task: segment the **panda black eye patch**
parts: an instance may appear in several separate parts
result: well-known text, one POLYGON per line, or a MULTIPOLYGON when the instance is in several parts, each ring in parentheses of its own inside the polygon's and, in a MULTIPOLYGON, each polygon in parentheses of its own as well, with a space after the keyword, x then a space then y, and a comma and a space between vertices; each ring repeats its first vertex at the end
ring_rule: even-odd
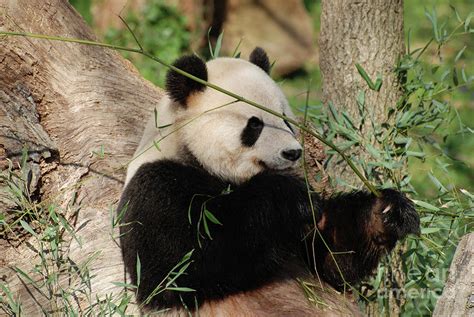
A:
POLYGON ((290 130, 294 135, 294 130, 293 129, 287 120, 283 120, 286 125, 290 130))
POLYGON ((241 137, 241 141, 244 146, 250 147, 254 145, 258 139, 264 126, 264 124, 262 120, 254 116, 247 121, 247 125, 246 126, 242 132, 241 137))

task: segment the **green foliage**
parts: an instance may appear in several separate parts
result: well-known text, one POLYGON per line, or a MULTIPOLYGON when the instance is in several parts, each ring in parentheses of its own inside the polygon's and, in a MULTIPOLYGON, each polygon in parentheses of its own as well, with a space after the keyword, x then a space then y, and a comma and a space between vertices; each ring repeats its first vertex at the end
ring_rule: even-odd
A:
POLYGON ((194 250, 189 251, 191 252, 186 253, 183 257, 170 271, 143 302, 144 305, 150 303, 153 298, 159 294, 165 291, 188 292, 193 292, 196 290, 186 287, 180 287, 176 284, 176 280, 182 275, 183 275, 191 263, 193 262, 192 257, 194 250))
POLYGON ((22 305, 20 299, 15 297, 13 293, 10 289, 8 285, 3 283, 4 282, 0 282, 0 310, 4 313, 9 316, 20 316, 22 312, 22 305))
MULTIPOLYGON (((71 224, 79 209, 74 194, 66 207, 62 208, 54 204, 44 205, 36 203, 29 190, 31 175, 29 175, 27 162, 28 156, 26 148, 23 152, 19 171, 12 164, 0 174, 0 178, 6 189, 8 199, 16 204, 12 210, 2 211, 1 235, 10 240, 19 242, 28 239, 32 249, 35 253, 34 264, 29 270, 19 267, 12 267, 18 277, 35 295, 35 299, 47 303, 40 307, 44 314, 57 315, 77 315, 75 304, 77 297, 87 293, 90 288, 90 275, 89 266, 98 254, 93 254, 85 258, 80 262, 73 261, 69 256, 71 242, 81 245, 81 241, 76 235, 77 229, 71 224)), ((6 296, 7 301, 2 301, 0 308, 6 313, 11 313, 18 315, 21 311, 21 303, 12 296, 9 286, 2 283, 1 287, 6 296)))
POLYGON ((91 12, 91 6, 92 0, 69 0, 70 4, 77 10, 86 21, 90 26, 93 22, 93 18, 91 12))
MULTIPOLYGON (((216 43, 214 49, 212 48, 212 44, 210 38, 210 36, 211 28, 209 28, 207 36, 208 36, 208 40, 209 52, 212 60, 213 59, 218 58, 220 53, 220 49, 221 49, 224 32, 220 33, 216 41, 216 43)), ((240 41, 238 46, 237 46, 236 50, 237 50, 239 45, 240 45, 240 41)))
MULTIPOLYGON (((145 51, 157 56, 168 62, 172 62, 186 50, 188 49, 190 34, 186 29, 186 21, 176 8, 169 5, 163 0, 148 0, 140 14, 129 13, 125 20, 140 41, 140 43, 145 51)), ((163 88, 165 77, 167 70, 157 63, 144 56, 127 52, 122 52, 125 58, 131 60, 145 78, 163 88)), ((136 45, 133 35, 125 27, 118 29, 109 29, 105 35, 105 42, 123 46, 136 45)))
POLYGON ((425 46, 419 42, 421 38, 426 39, 427 35, 433 35, 433 41, 425 50, 423 54, 425 58, 419 61, 424 67, 424 77, 429 81, 438 81, 442 78, 445 83, 444 91, 437 96, 441 101, 450 103, 456 113, 449 126, 444 126, 444 131, 427 137, 443 144, 438 148, 426 148, 427 154, 424 161, 410 161, 410 169, 420 171, 412 182, 421 193, 432 196, 437 195, 434 190, 424 185, 431 183, 428 173, 433 173, 450 187, 456 185, 473 191, 474 168, 474 157, 471 153, 474 146, 474 138, 468 132, 474 130, 473 96, 474 92, 472 87, 469 83, 473 74, 468 71, 474 69, 474 35, 472 31, 472 16, 469 12, 472 7, 469 1, 453 1, 451 6, 447 5, 434 7, 437 2, 433 0, 428 1, 424 1, 425 8, 411 4, 406 11, 407 21, 415 21, 415 14, 420 18, 424 14, 429 18, 410 24, 406 23, 406 28, 411 31, 412 45, 425 46), (441 166, 449 164, 449 174, 441 166), (466 125, 462 128, 458 121, 463 121, 466 125), (442 159, 449 156, 450 160, 442 159), (445 45, 446 40, 450 43, 445 45))
POLYGON ((371 90, 379 91, 382 85, 382 79, 381 74, 378 74, 376 79, 375 84, 368 75, 365 70, 360 64, 356 63, 355 65, 359 73, 365 81, 371 90))
MULTIPOLYGON (((366 106, 363 92, 358 93, 359 117, 354 119, 344 110, 338 110, 330 104, 325 107, 313 107, 310 117, 323 134, 342 149, 349 149, 355 146, 359 147, 368 155, 363 158, 352 154, 351 159, 361 167, 368 179, 377 182, 380 187, 396 187, 409 194, 413 198, 421 217, 422 232, 420 237, 410 237, 405 241, 406 251, 403 255, 403 269, 408 282, 399 289, 386 289, 392 258, 387 258, 380 266, 376 276, 360 289, 362 302, 378 301, 381 315, 389 311, 388 292, 407 300, 403 308, 403 315, 430 315, 438 298, 442 291, 450 263, 459 239, 465 234, 474 230, 474 202, 472 176, 472 157, 466 157, 466 162, 450 153, 450 142, 460 142, 466 153, 474 140, 474 129, 464 124, 473 122, 460 117, 459 105, 454 102, 454 94, 467 89, 472 94, 474 76, 466 66, 463 58, 472 43, 473 32, 469 24, 471 13, 463 17, 453 9, 457 23, 451 27, 431 11, 426 12, 432 27, 437 29, 433 33, 433 39, 418 49, 408 51, 397 64, 396 71, 403 82, 404 95, 396 105, 389 106, 387 118, 382 122, 373 121, 366 106), (453 173, 460 165, 466 169, 469 178, 460 188, 458 182, 452 181, 453 173), (458 50, 453 50, 450 45, 461 37, 470 37, 458 50), (422 176, 417 169, 428 164, 429 170, 422 176), (373 133, 364 133, 364 125, 368 121, 373 133), (427 179, 421 187, 419 182, 420 176, 427 179), (448 59, 443 56, 444 52, 450 52, 448 59), (431 51, 434 42, 437 46, 431 51), (404 167, 409 166, 408 173, 404 167)), ((376 86, 363 70, 357 68, 372 90, 376 86)), ((329 160, 339 159, 336 152, 328 151, 329 160)), ((335 183, 346 185, 342 180, 334 178, 335 183)), ((412 42, 408 47, 415 47, 412 42)))
MULTIPOLYGON (((75 226, 76 218, 81 207, 74 194, 64 208, 51 201, 40 203, 35 201, 29 189, 31 178, 28 167, 28 151, 24 149, 18 169, 11 162, 7 170, 0 172, 0 183, 5 189, 4 197, 15 204, 11 210, 0 210, 0 236, 4 239, 21 243, 28 243, 34 253, 32 257, 33 265, 28 265, 29 269, 18 267, 12 268, 21 282, 35 298, 43 314, 49 316, 108 316, 115 315, 126 316, 128 307, 132 299, 130 291, 138 290, 141 273, 141 264, 138 257, 136 263, 138 286, 121 282, 112 282, 113 285, 123 288, 122 291, 106 294, 101 297, 92 295, 92 285, 97 278, 90 268, 101 254, 100 249, 78 260, 70 257, 71 244, 82 249, 82 240, 77 233, 84 225, 75 226), (78 299, 82 307, 78 308, 78 299)), ((176 281, 192 262, 191 256, 194 250, 190 250, 172 269, 146 300, 147 303, 155 296, 163 291, 190 292, 195 290, 177 285, 176 281)), ((25 298, 18 298, 6 281, 0 281, 0 312, 10 316, 21 316, 25 298)), ((115 239, 113 235, 118 227, 129 225, 121 223, 127 207, 116 212, 111 208, 111 237, 115 239)), ((210 222, 218 221, 212 215, 208 215, 210 222)))

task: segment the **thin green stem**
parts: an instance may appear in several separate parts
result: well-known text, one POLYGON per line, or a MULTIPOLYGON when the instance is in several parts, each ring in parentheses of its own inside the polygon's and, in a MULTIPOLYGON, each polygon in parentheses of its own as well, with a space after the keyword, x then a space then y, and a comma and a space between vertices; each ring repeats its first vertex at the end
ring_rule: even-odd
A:
POLYGON ((295 120, 263 106, 257 103, 218 86, 201 79, 178 68, 142 49, 137 49, 92 41, 39 34, 20 32, 12 32, 0 31, 0 35, 11 36, 19 36, 57 41, 81 44, 108 48, 116 50, 131 52, 141 54, 176 72, 181 75, 193 80, 208 87, 232 97, 239 101, 246 103, 268 113, 285 120, 290 123, 296 126, 301 130, 315 137, 324 144, 328 146, 338 153, 365 185, 375 196, 380 197, 380 193, 365 177, 348 157, 337 146, 314 131, 301 124, 295 120))
POLYGON ((228 106, 237 102, 237 100, 233 100, 233 101, 227 103, 207 110, 192 118, 177 127, 157 140, 153 140, 153 145, 151 145, 146 148, 141 152, 134 156, 126 165, 130 164, 133 161, 142 155, 146 152, 154 147, 156 147, 159 151, 159 143, 168 137, 191 123, 207 113, 211 112, 224 107, 228 106))
POLYGON ((474 84, 473 82, 467 82, 453 87, 445 88, 442 89, 432 94, 429 98, 423 99, 424 101, 428 101, 434 98, 432 98, 432 97, 445 93, 451 92, 460 88, 463 87, 469 86, 474 84))

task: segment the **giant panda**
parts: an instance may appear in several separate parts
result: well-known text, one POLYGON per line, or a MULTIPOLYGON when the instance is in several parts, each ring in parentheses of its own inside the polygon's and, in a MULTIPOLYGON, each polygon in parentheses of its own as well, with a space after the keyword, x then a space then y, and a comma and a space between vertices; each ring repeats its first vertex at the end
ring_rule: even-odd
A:
MULTIPOLYGON (((121 215, 120 238, 124 263, 132 284, 137 285, 136 299, 144 313, 160 312, 175 316, 195 314, 203 316, 305 316, 330 314, 346 304, 335 300, 334 293, 358 282, 372 272, 382 255, 390 251, 398 240, 410 233, 419 233, 419 219, 411 201, 398 191, 389 189, 382 190, 380 198, 363 191, 337 194, 324 199, 310 189, 297 171, 302 152, 297 129, 288 122, 170 70, 166 80, 166 93, 146 127, 141 141, 127 172, 124 190, 117 209, 121 215), (315 305, 307 300, 301 284, 313 280, 318 295, 329 304, 315 305), (184 272, 175 281, 169 272, 192 250, 184 272), (171 278, 173 287, 181 287, 181 291, 161 289, 150 301, 149 296, 157 286, 164 286, 171 278), (203 217, 207 217, 205 228, 203 217), (332 256, 328 248, 335 252, 332 256)), ((206 63, 195 55, 181 57, 174 63, 175 67, 289 117, 295 118, 280 87, 269 77, 270 63, 264 50, 257 48, 250 55, 249 61, 236 58, 216 58, 206 63)))

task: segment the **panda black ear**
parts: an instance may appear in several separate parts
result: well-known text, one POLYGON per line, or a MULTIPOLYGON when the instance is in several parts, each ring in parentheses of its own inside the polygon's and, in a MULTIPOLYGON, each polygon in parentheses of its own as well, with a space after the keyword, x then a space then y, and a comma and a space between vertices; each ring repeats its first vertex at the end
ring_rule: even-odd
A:
POLYGON ((269 73, 270 69, 270 63, 268 57, 266 53, 262 48, 258 47, 256 47, 251 53, 249 57, 249 61, 254 64, 258 66, 262 69, 267 73, 269 73))
MULTIPOLYGON (((180 74, 174 70, 170 70, 167 74, 166 81, 166 90, 170 98, 184 106, 186 106, 186 101, 191 94, 195 92, 201 92, 205 90, 206 86, 180 74)), ((207 81, 208 76, 207 69, 205 62, 195 55, 186 55, 176 60, 173 64, 175 67, 193 75, 203 80, 207 81)))

